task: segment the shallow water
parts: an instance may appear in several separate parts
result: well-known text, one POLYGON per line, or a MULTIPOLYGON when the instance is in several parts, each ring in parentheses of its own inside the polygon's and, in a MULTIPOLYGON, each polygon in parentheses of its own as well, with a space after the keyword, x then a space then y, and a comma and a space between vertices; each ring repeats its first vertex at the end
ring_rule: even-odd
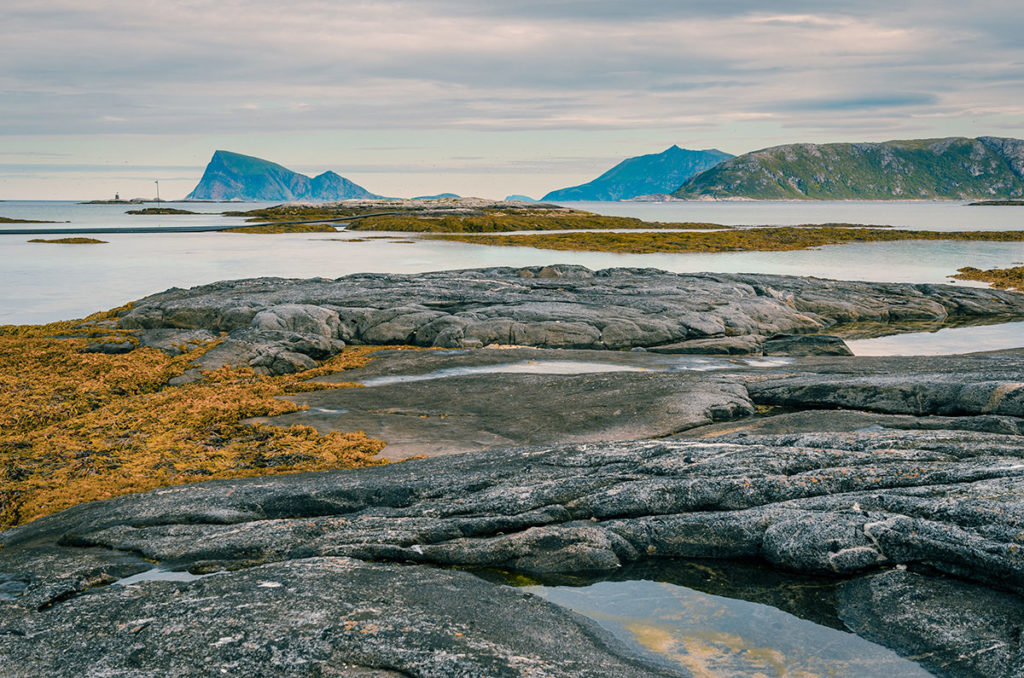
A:
POLYGON ((723 358, 680 356, 667 357, 656 367, 651 368, 635 365, 566 360, 530 360, 506 363, 445 368, 428 373, 415 375, 391 375, 367 378, 359 382, 364 386, 369 387, 400 383, 406 383, 481 374, 525 374, 570 375, 596 373, 657 371, 662 372, 696 371, 700 372, 733 368, 740 366, 755 367, 773 367, 788 364, 791 358, 723 358))
POLYGON ((944 328, 927 332, 917 332, 873 338, 845 341, 855 356, 899 356, 922 355, 943 355, 1008 349, 1013 348, 1024 348, 1024 322, 1011 322, 997 325, 944 328))
MULTIPOLYGON (((580 264, 595 269, 614 267, 651 267, 676 272, 752 272, 877 281, 940 283, 962 266, 1005 267, 1024 260, 1024 243, 914 241, 839 245, 792 252, 744 252, 709 254, 628 254, 550 251, 526 247, 495 247, 423 239, 412 243, 366 237, 365 233, 354 232, 263 235, 227 233, 133 234, 104 234, 100 245, 60 245, 28 243, 29 236, 4 235, 0 226, 0 281, 5 289, 0 301, 0 323, 37 323, 84 316, 175 286, 186 287, 228 279, 264 276, 333 278, 359 272, 415 273, 451 269, 496 266, 539 266, 560 263, 580 264)), ((21 216, 38 219, 71 219, 77 224, 104 225, 134 225, 151 218, 170 225, 199 222, 200 217, 133 217, 122 214, 128 206, 0 202, 0 215, 17 216, 15 208, 26 210, 21 216)), ((872 220, 881 208, 878 203, 795 203, 786 208, 803 217, 793 221, 820 221, 818 211, 831 205, 860 212, 849 217, 855 221, 872 220)), ((591 208, 645 215, 644 209, 689 209, 690 203, 647 205, 636 203, 587 203, 591 208)), ((940 202, 934 209, 1016 213, 1014 208, 970 208, 940 202)), ((693 203, 703 209, 749 209, 752 205, 727 203, 693 203)), ((898 214, 918 209, 919 204, 880 203, 898 214)), ((249 205, 184 204, 195 210, 241 208, 249 205)), ((225 218, 201 214, 201 223, 216 223, 225 218)), ((409 234, 390 234, 407 241, 409 234)), ((984 286, 979 283, 957 282, 961 285, 984 286)))
POLYGON ((730 225, 789 225, 835 223, 848 223, 872 225, 887 225, 905 229, 946 231, 965 230, 1024 230, 1024 207, 967 206, 966 202, 952 201, 680 201, 663 203, 606 202, 567 202, 558 204, 612 216, 630 216, 649 221, 676 222, 700 222, 730 225))
POLYGON ((212 575, 213 574, 195 575, 185 571, 173 571, 158 567, 117 580, 111 585, 118 586, 126 586, 155 581, 192 582, 212 575))
POLYGON ((136 204, 102 204, 90 205, 72 201, 2 201, 0 205, 0 216, 19 219, 60 222, 49 224, 0 224, 0 232, 11 229, 47 228, 59 229, 79 227, 125 228, 142 226, 153 227, 213 225, 246 225, 243 217, 225 217, 220 214, 225 211, 242 211, 271 206, 279 203, 262 202, 224 203, 169 202, 136 204), (128 215, 127 211, 155 207, 180 209, 198 213, 191 215, 128 215))
POLYGON ((799 678, 826 676, 837 678, 922 678, 932 675, 915 663, 898 656, 895 652, 847 631, 834 608, 833 593, 835 582, 773 572, 764 568, 717 563, 688 562, 676 564, 670 562, 649 567, 631 567, 611 581, 585 582, 581 585, 535 585, 523 587, 528 591, 591 618, 641 656, 688 670, 695 676, 738 677, 753 676, 799 678))

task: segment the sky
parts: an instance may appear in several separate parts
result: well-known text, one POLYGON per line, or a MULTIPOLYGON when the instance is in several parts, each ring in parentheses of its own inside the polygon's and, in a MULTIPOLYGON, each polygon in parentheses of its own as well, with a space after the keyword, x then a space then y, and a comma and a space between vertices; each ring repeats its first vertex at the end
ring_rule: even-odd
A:
POLYGON ((735 154, 783 143, 857 141, 953 136, 1024 136, 1024 4, 1020 0, 928 1, 730 0, 508 0, 290 0, 3 0, 0 9, 0 199, 80 199, 154 196, 157 180, 163 199, 181 198, 193 188, 215 149, 223 149, 265 158, 310 175, 331 169, 376 193, 404 197, 442 192, 497 198, 514 193, 539 197, 550 190, 591 180, 625 157, 661 151, 674 144, 691 149, 716 148, 735 154))

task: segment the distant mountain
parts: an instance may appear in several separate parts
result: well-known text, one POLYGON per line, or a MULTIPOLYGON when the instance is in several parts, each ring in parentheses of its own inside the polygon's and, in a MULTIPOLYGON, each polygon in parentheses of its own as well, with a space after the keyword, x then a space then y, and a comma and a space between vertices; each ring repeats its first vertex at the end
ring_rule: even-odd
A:
POLYGON ((214 154, 197 186, 185 199, 196 200, 295 201, 325 202, 357 198, 381 198, 331 170, 312 178, 292 171, 276 163, 250 156, 219 150, 214 154))
POLYGON ((664 152, 629 158, 618 164, 593 181, 577 186, 552 191, 543 197, 541 201, 611 201, 628 199, 643 195, 672 192, 691 177, 734 156, 715 149, 698 151, 682 149, 674 145, 664 152))
POLYGON ((538 202, 529 196, 520 194, 513 194, 505 197, 504 200, 507 202, 538 202))
POLYGON ((679 198, 820 199, 954 199, 1015 198, 1024 196, 1024 140, 993 137, 966 138, 953 137, 941 139, 906 140, 877 143, 792 144, 755 151, 726 161, 692 178, 672 194, 679 198))
POLYGON ((416 200, 428 200, 451 199, 457 199, 461 197, 457 194, 453 193, 442 193, 434 195, 418 196, 411 199, 416 200))

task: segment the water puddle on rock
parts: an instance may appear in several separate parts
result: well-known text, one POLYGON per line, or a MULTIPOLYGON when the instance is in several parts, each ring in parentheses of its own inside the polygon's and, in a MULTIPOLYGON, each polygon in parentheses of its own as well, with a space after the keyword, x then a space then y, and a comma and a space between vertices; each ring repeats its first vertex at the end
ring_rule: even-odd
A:
POLYGON ((850 633, 836 615, 833 594, 835 582, 772 572, 755 566, 689 562, 627 567, 612 580, 524 586, 527 591, 590 618, 638 654, 662 664, 683 668, 694 676, 721 677, 809 678, 823 676, 834 678, 926 678, 933 674, 889 649, 850 633))
POLYGON ((15 599, 22 594, 28 585, 27 581, 17 577, 0 574, 0 601, 10 601, 15 599))
POLYGON ((342 408, 312 407, 307 410, 300 411, 301 414, 316 415, 321 415, 325 414, 336 415, 347 414, 350 410, 342 408))
POLYGON ((125 586, 155 581, 192 582, 212 575, 213 574, 195 575, 185 571, 173 571, 158 567, 120 579, 113 583, 114 586, 125 586))
POLYGON ((462 366, 446 368, 427 373, 414 375, 389 375, 364 379, 359 383, 368 387, 483 374, 527 374, 550 375, 573 375, 597 373, 707 371, 728 369, 740 367, 773 367, 787 364, 792 359, 755 357, 747 358, 729 358, 677 357, 672 355, 648 366, 569 360, 532 360, 486 365, 462 366))
POLYGON ((950 327, 928 332, 915 332, 867 339, 847 340, 847 344, 855 356, 888 356, 941 355, 1000 350, 1024 347, 1024 322, 1011 322, 995 325, 950 327))

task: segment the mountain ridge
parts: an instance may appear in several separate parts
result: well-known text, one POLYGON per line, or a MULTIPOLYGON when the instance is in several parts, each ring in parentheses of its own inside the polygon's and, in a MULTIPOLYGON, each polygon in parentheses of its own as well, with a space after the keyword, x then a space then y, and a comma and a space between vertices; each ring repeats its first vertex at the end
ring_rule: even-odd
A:
POLYGON ((333 171, 327 171, 311 178, 264 159, 223 150, 216 150, 196 187, 186 196, 185 200, 200 200, 299 201, 326 202, 357 198, 382 198, 333 171))
POLYGON ((660 153, 636 156, 625 159, 592 181, 582 184, 552 191, 542 197, 541 201, 567 201, 580 200, 609 201, 629 199, 644 195, 671 192, 692 176, 734 156, 715 149, 695 150, 682 149, 674 145, 660 153))
POLYGON ((802 143, 769 147, 735 157, 692 177, 672 193, 673 197, 687 199, 717 199, 740 198, 769 200, 840 199, 884 200, 1013 198, 1024 196, 1024 139, 982 136, 977 138, 956 137, 875 142, 818 144, 802 143))

